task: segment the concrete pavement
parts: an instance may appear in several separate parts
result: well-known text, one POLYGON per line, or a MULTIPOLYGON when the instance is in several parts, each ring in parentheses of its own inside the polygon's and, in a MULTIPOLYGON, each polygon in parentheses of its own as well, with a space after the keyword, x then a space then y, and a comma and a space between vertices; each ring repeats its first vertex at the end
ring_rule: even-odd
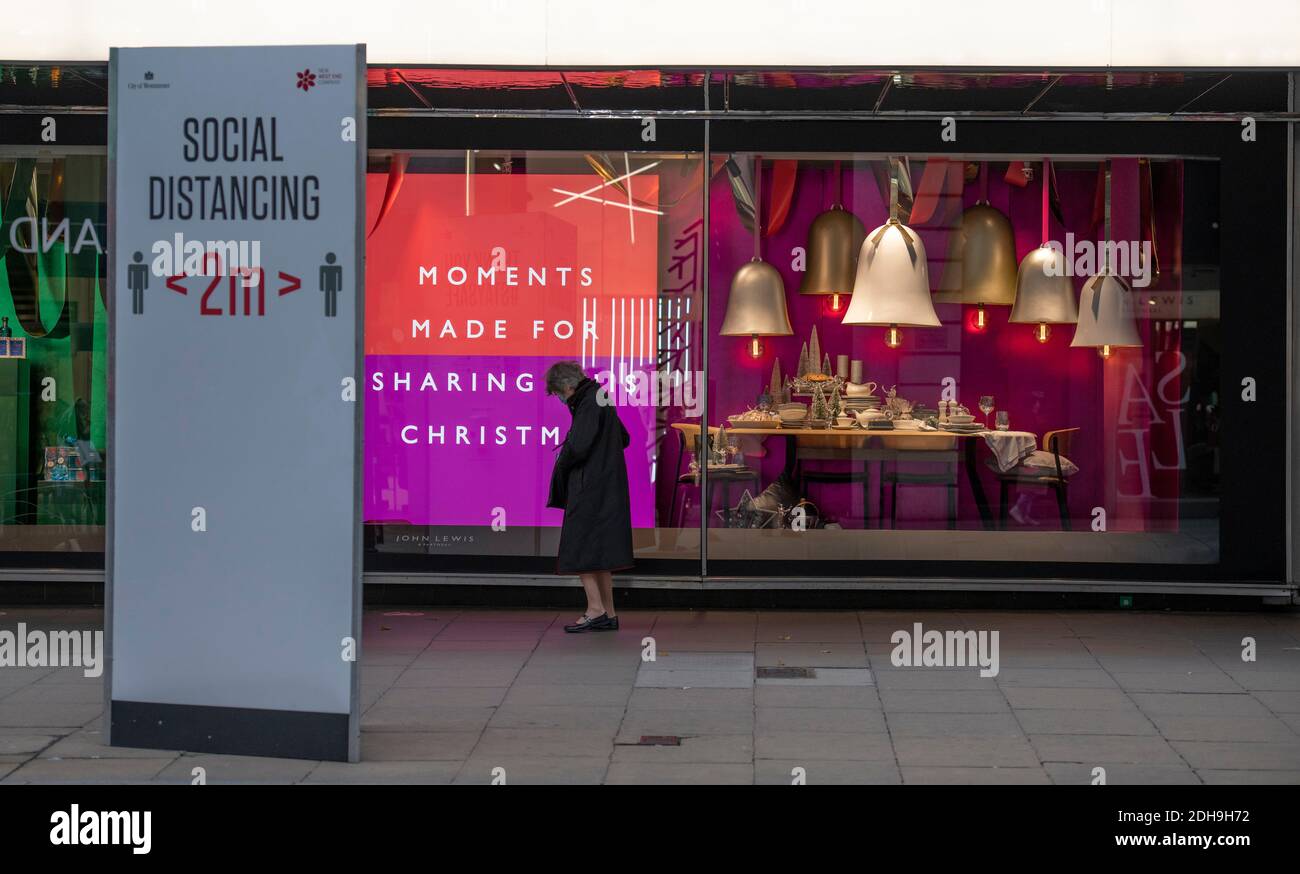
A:
MULTIPOLYGON (((192 782, 195 767, 205 768, 207 782, 328 783, 531 783, 1008 783, 1144 783, 1300 783, 1300 614, 948 611, 638 611, 621 614, 621 632, 566 636, 560 628, 578 612, 414 607, 366 610, 362 660, 363 760, 358 765, 109 748, 101 744, 102 680, 85 678, 79 668, 0 668, 0 776, 4 783, 192 782), (920 622, 925 629, 998 631, 998 674, 981 678, 979 667, 895 667, 891 636, 920 622), (1242 661, 1243 637, 1255 640, 1255 661, 1242 661), (642 658, 652 637, 655 660, 642 658)), ((0 607, 0 627, 101 628, 102 610, 0 607)))

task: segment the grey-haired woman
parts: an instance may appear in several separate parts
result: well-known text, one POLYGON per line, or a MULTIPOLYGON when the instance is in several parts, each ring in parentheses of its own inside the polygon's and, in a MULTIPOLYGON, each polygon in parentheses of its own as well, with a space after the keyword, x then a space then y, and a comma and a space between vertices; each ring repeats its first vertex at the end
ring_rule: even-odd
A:
POLYGON ((588 377, 577 362, 563 361, 553 364, 546 373, 546 391, 563 399, 572 414, 572 424, 560 449, 552 475, 547 506, 564 509, 557 561, 557 574, 577 574, 587 596, 587 610, 575 623, 565 626, 565 632, 616 631, 619 625, 613 599, 611 572, 633 567, 633 556, 628 479, 624 454, 630 439, 604 389, 588 377))

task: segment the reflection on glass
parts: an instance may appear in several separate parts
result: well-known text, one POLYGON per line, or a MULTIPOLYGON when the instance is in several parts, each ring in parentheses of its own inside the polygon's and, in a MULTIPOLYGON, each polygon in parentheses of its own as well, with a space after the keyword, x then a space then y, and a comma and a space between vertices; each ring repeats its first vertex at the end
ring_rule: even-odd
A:
POLYGON ((104 549, 106 390, 105 230, 106 160, 102 155, 54 156, 0 157, 0 326, 0 480, 0 552, 98 552, 104 549))

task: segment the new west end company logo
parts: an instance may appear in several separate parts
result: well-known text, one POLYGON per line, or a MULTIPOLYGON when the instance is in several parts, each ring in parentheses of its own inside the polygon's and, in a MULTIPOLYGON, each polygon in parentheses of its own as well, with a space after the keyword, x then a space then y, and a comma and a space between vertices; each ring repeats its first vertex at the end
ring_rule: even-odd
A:
POLYGON ((320 67, 313 69, 308 67, 295 71, 295 88, 305 93, 318 86, 337 85, 343 81, 343 75, 325 67, 320 67))

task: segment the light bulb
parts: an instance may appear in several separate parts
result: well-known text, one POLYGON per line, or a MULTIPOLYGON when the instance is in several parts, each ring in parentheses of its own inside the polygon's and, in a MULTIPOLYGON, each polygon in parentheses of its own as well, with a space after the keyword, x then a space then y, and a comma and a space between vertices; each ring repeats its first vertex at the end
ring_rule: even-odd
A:
POLYGON ((1106 344, 1098 347, 1098 353, 1102 359, 1109 359, 1112 354, 1110 345, 1106 344))
POLYGON ((978 304, 975 313, 975 326, 977 331, 983 331, 987 326, 987 312, 985 308, 982 304, 978 304))
POLYGON ((840 293, 837 292, 830 295, 829 310, 831 314, 840 314, 843 310, 840 293))
POLYGON ((1039 323, 1035 330, 1035 337, 1039 343, 1047 343, 1050 335, 1050 326, 1046 323, 1039 323))
POLYGON ((761 340, 758 335, 751 335, 751 342, 750 351, 751 357, 756 359, 761 357, 763 352, 761 340))
POLYGON ((898 326, 892 324, 887 330, 885 343, 890 348, 898 348, 902 342, 902 333, 898 326))

